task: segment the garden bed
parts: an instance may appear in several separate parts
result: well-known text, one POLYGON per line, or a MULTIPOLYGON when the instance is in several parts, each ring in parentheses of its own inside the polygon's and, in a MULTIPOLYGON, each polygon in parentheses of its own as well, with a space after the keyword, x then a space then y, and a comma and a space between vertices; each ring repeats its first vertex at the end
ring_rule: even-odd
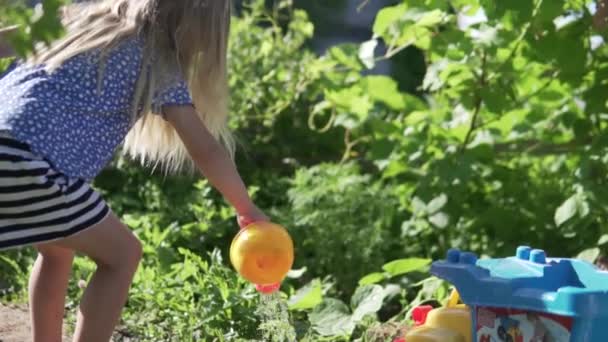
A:
MULTIPOLYGON (((22 306, 7 306, 0 304, 0 342, 18 342, 31 341, 31 333, 29 313, 26 307, 22 306)), ((63 342, 71 341, 71 339, 64 335, 63 342)))

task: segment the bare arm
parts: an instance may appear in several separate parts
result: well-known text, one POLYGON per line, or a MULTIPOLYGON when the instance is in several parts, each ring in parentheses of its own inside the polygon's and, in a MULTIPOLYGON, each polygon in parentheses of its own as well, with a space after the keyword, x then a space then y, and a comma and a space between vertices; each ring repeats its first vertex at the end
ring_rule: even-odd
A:
POLYGON ((177 131, 192 158, 199 169, 208 180, 225 198, 236 210, 238 214, 239 224, 243 226, 253 221, 262 220, 267 220, 266 216, 254 205, 249 196, 235 165, 224 148, 210 133, 198 117, 193 106, 171 106, 164 109, 165 114, 167 119, 177 131))
POLYGON ((16 30, 17 28, 16 26, 13 26, 5 28, 0 28, 0 58, 4 58, 13 57, 15 56, 14 52, 8 43, 7 39, 7 35, 16 30))

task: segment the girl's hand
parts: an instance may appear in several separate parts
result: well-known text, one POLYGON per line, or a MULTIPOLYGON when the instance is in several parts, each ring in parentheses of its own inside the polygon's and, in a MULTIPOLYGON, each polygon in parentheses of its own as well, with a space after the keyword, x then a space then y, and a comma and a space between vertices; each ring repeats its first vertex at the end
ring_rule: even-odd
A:
POLYGON ((264 221, 269 221, 269 219, 260 209, 255 206, 245 211, 237 213, 237 221, 241 229, 245 228, 248 225, 255 222, 264 221))

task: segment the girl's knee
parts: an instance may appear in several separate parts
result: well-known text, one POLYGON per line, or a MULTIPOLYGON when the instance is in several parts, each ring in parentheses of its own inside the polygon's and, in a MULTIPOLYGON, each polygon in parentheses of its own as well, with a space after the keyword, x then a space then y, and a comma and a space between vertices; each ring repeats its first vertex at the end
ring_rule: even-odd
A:
POLYGON ((140 240, 136 236, 132 235, 132 238, 127 242, 128 246, 126 251, 125 260, 129 265, 133 267, 137 267, 143 257, 143 246, 140 240))
POLYGON ((37 245, 36 248, 40 256, 42 256, 46 261, 57 262, 72 262, 74 257, 74 251, 64 248, 50 244, 45 244, 41 245, 37 245))
MULTIPOLYGON (((120 245, 116 246, 116 250, 112 251, 113 257, 109 263, 101 262, 107 266, 116 269, 133 273, 138 266, 143 256, 143 248, 142 244, 138 238, 129 232, 129 234, 126 234, 120 245)), ((97 262, 100 266, 102 265, 98 262, 97 262)))

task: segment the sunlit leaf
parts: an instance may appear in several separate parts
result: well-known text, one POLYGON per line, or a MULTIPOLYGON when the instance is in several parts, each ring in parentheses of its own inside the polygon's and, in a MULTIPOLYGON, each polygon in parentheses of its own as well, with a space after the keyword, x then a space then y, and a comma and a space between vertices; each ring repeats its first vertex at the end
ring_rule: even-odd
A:
POLYGON ((373 31, 375 34, 380 36, 384 34, 390 25, 394 23, 405 15, 407 11, 407 7, 404 3, 399 5, 390 7, 386 7, 379 11, 376 17, 376 19, 373 27, 373 31))
POLYGON ((331 298, 325 298, 321 304, 317 305, 309 315, 309 319, 314 330, 322 336, 350 336, 355 327, 355 324, 353 320, 348 306, 339 300, 331 298))
POLYGON ((311 309, 315 307, 323 301, 321 282, 317 278, 311 282, 305 286, 301 288, 289 299, 288 304, 290 310, 302 310, 311 309))
POLYGON ((369 285, 377 283, 385 279, 385 277, 384 273, 376 272, 377 273, 372 273, 365 276, 359 280, 359 285, 363 286, 364 285, 369 285))
POLYGON ((404 96, 399 92, 397 82, 390 77, 382 76, 367 76, 365 80, 367 87, 367 91, 371 98, 382 102, 389 106, 395 110, 400 110, 404 109, 406 105, 404 96))
POLYGON ((599 248, 594 247, 594 248, 587 249, 578 254, 577 259, 578 259, 586 261, 590 263, 594 263, 597 259, 600 254, 601 253, 599 248))
POLYGON ((375 64, 375 51, 378 44, 378 39, 372 39, 368 41, 361 44, 359 51, 359 57, 365 66, 369 69, 374 68, 375 64))
POLYGON ((442 193, 438 196, 430 201, 427 205, 427 210, 429 214, 433 214, 435 213, 444 207, 448 200, 448 196, 447 195, 442 193))
POLYGON ((557 208, 554 219, 557 226, 561 226, 561 225, 575 216, 577 212, 577 200, 576 195, 569 198, 557 208))
POLYGON ((430 264, 432 260, 428 259, 411 258, 409 259, 401 259, 393 261, 388 263, 383 266, 383 270, 387 272, 392 276, 396 276, 416 271, 423 269, 430 264))
POLYGON ((361 320, 364 316, 378 312, 381 308, 383 303, 385 293, 383 287, 378 285, 367 285, 358 287, 351 300, 351 305, 353 309, 353 321, 357 322, 361 320))

